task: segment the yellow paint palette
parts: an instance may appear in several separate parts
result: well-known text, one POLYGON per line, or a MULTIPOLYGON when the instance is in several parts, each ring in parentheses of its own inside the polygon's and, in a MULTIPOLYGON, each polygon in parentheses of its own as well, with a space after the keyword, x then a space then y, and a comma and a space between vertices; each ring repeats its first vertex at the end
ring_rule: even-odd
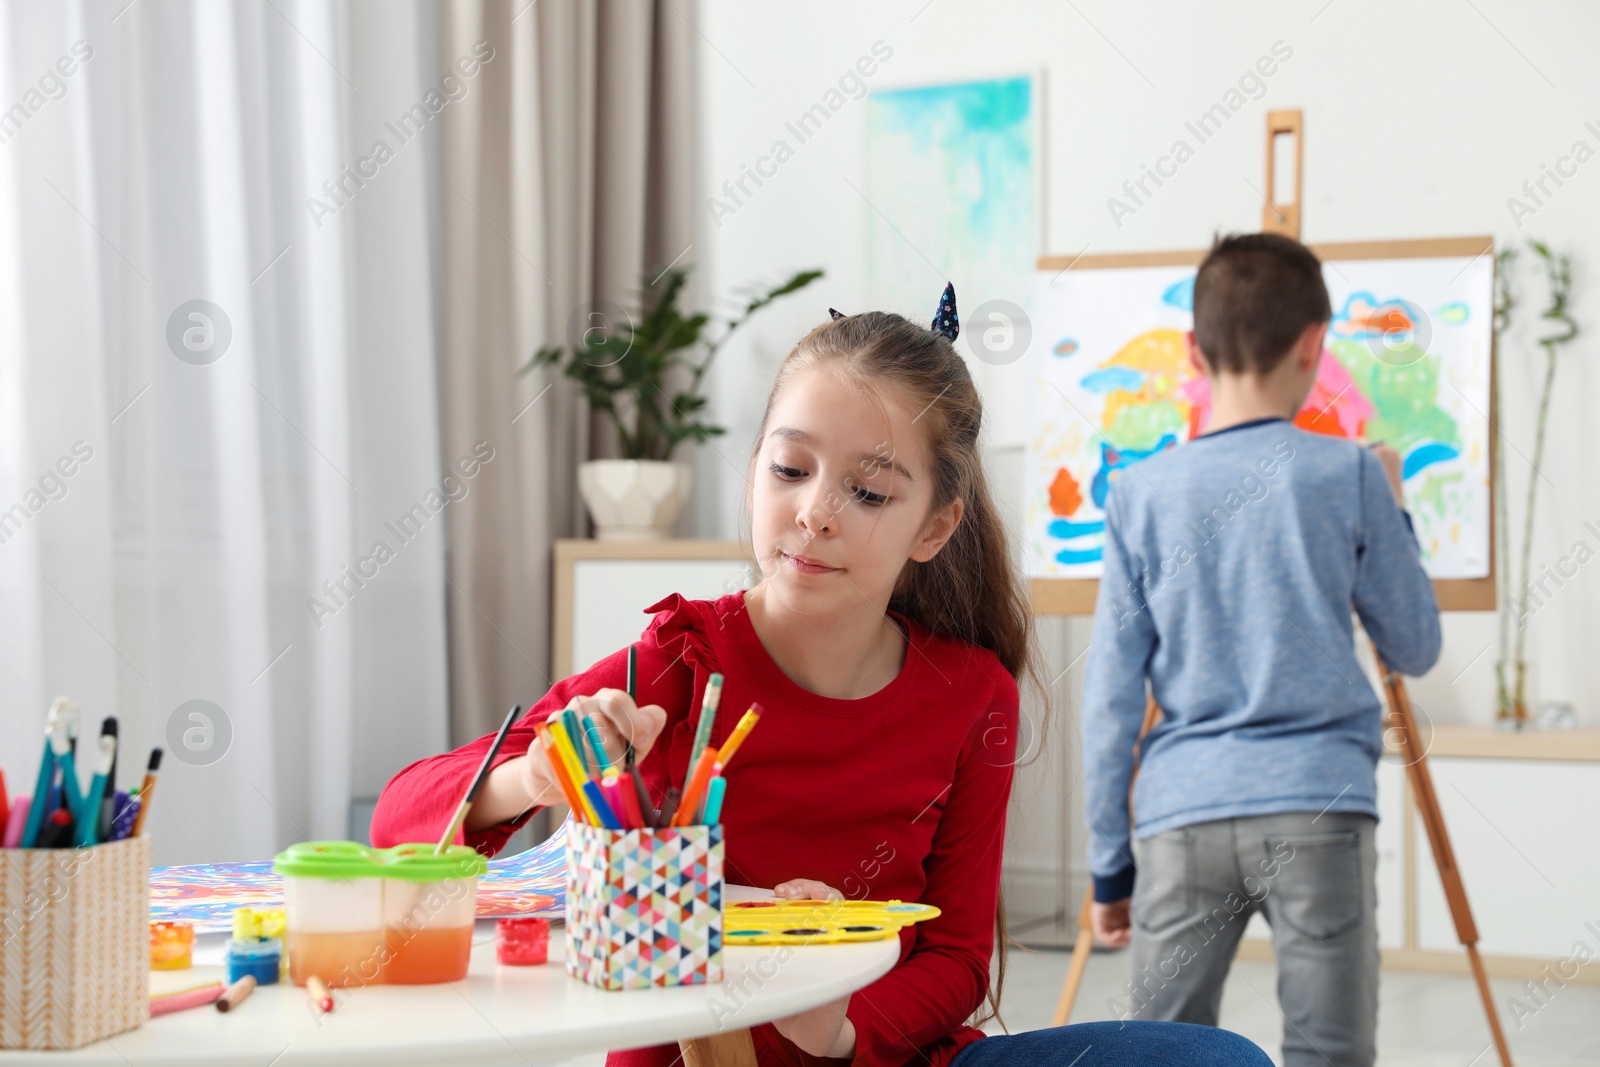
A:
POLYGON ((723 945, 821 944, 871 941, 895 938, 903 927, 937 917, 941 910, 929 905, 892 900, 884 902, 848 900, 832 901, 800 900, 757 900, 727 903, 724 909, 723 945))

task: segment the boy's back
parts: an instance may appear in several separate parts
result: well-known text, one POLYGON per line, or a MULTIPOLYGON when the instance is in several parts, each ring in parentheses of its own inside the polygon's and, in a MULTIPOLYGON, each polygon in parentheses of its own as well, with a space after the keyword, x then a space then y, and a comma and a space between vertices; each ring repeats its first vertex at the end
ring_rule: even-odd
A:
POLYGON ((1128 756, 1144 714, 1146 674, 1164 717, 1143 746, 1135 799, 1140 838, 1186 824, 1236 816, 1307 810, 1375 812, 1374 768, 1381 751, 1381 704, 1354 657, 1352 606, 1389 664, 1403 673, 1420 674, 1435 662, 1440 642, 1437 610, 1407 518, 1397 507, 1381 463, 1356 442, 1306 432, 1279 418, 1233 425, 1122 471, 1108 499, 1104 572, 1084 697, 1086 759, 1097 874, 1130 866, 1116 839, 1126 833, 1128 756))

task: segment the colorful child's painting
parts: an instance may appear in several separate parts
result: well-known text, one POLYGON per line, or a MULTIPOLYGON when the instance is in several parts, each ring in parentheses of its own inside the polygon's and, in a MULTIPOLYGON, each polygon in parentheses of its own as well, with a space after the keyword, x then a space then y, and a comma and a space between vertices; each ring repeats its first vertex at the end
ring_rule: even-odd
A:
MULTIPOLYGON (((152 868, 150 879, 150 920, 193 922, 197 934, 231 931, 232 913, 238 907, 282 907, 284 899, 282 879, 273 870, 272 860, 152 868)), ((555 918, 563 915, 566 873, 566 832, 564 826, 548 839, 523 853, 489 861, 487 873, 479 878, 475 911, 479 918, 535 915, 555 918)))
MULTIPOLYGON (((1490 456, 1488 436, 1493 256, 1324 261, 1333 314, 1315 385, 1294 423, 1311 432, 1392 444, 1402 455, 1405 494, 1429 574, 1436 579, 1479 578, 1490 573, 1490 456)), ((1185 335, 1191 329, 1194 265, 1040 271, 1034 277, 1032 312, 1034 327, 1025 513, 1027 571, 1032 577, 1098 578, 1104 538, 1103 508, 1109 488, 1129 467, 1205 431, 1210 412, 1207 384, 1189 365, 1185 335)))

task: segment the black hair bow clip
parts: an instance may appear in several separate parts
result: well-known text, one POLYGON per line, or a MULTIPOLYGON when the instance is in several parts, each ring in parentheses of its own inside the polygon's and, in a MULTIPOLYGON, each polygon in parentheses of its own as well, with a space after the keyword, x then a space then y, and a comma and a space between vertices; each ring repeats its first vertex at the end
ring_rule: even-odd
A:
MULTIPOLYGON (((947 283, 931 326, 932 330, 946 337, 952 342, 957 339, 959 332, 959 320, 953 283, 947 283)), ((848 317, 843 313, 831 307, 829 309, 831 319, 836 320, 848 317)))

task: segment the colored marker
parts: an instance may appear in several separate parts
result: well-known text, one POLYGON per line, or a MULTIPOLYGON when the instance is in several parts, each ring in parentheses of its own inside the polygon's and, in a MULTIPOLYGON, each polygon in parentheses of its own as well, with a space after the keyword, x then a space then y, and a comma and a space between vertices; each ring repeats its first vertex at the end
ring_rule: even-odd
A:
POLYGON ((151 795, 156 783, 157 772, 162 758, 162 750, 158 747, 153 749, 150 755, 145 776, 138 792, 139 800, 139 809, 133 827, 131 836, 142 836, 142 829, 151 805, 151 795))
POLYGON ((602 793, 618 822, 621 830, 635 829, 636 825, 630 817, 625 803, 619 776, 614 772, 598 783, 602 793))
POLYGON ((725 767, 759 721, 764 708, 758 703, 753 703, 741 718, 735 729, 718 753, 718 762, 725 767))
POLYGON ((586 777, 592 777, 585 749, 585 738, 575 708, 576 700, 561 712, 563 726, 586 777))
POLYGON ((672 824, 674 826, 690 825, 697 811, 699 804, 716 769, 716 751, 707 749, 702 755, 684 791, 682 800, 672 824))
POLYGON ((586 715, 581 718, 581 725, 588 743, 592 747, 596 762, 597 774, 615 773, 607 756, 597 728, 591 716, 586 715))
POLYGON ((78 823, 75 843, 81 847, 95 845, 98 841, 98 824, 108 775, 111 771, 117 745, 117 734, 104 732, 100 737, 100 752, 88 795, 84 799, 78 823))
POLYGON ((692 769, 698 766, 702 755, 708 746, 720 699, 723 682, 723 676, 719 673, 713 673, 709 678, 704 695, 688 766, 692 769))
POLYGON ((665 792, 662 805, 657 823, 658 827, 663 828, 674 825, 675 817, 682 794, 680 790, 675 787, 669 787, 665 792))
POLYGON ((714 825, 719 821, 726 785, 726 778, 718 776, 712 779, 708 787, 701 820, 704 825, 714 825))
POLYGON ((46 738, 36 785, 30 801, 30 807, 20 844, 24 848, 36 847, 43 824, 50 811, 49 801, 56 770, 56 763, 54 751, 54 738, 57 728, 67 706, 71 704, 69 698, 57 697, 52 704, 47 717, 46 738))
POLYGON ((638 770, 630 747, 625 766, 625 777, 631 779, 631 786, 641 818, 640 824, 641 828, 654 828, 658 826, 655 810, 643 781, 643 776, 638 770))
POLYGON ((14 800, 4 831, 3 848, 19 848, 31 807, 31 797, 19 794, 14 800))
POLYGON ((598 826, 602 825, 599 815, 583 788, 588 779, 579 761, 570 738, 567 734, 560 713, 555 713, 547 723, 547 736, 554 741, 556 751, 563 763, 577 795, 582 802, 581 811, 592 825, 598 826))
POLYGON ((593 809, 597 812, 600 825, 609 830, 618 830, 622 828, 616 816, 612 811, 599 784, 591 779, 583 783, 583 790, 588 798, 593 809))
POLYGON ((581 818, 585 817, 584 804, 573 783, 549 733, 551 728, 547 723, 536 723, 535 727, 540 743, 546 754, 551 770, 568 805, 574 815, 581 818))
MULTIPOLYGON (((96 824, 97 841, 112 841, 116 814, 116 759, 114 753, 110 769, 107 774, 96 824)), ((109 735, 116 739, 119 733, 119 725, 116 716, 108 716, 103 719, 101 732, 102 737, 109 735)))
POLYGON ((644 813, 648 806, 648 802, 642 807, 640 803, 636 776, 631 773, 625 772, 616 780, 617 790, 622 808, 626 815, 628 828, 646 829, 651 825, 644 813))
POLYGON ((110 840, 115 841, 123 840, 131 836, 132 830, 139 808, 138 798, 119 790, 114 795, 115 814, 110 840))
POLYGON ((8 820, 11 807, 6 788, 5 780, 3 769, 0 769, 0 822, 4 822, 8 820))

